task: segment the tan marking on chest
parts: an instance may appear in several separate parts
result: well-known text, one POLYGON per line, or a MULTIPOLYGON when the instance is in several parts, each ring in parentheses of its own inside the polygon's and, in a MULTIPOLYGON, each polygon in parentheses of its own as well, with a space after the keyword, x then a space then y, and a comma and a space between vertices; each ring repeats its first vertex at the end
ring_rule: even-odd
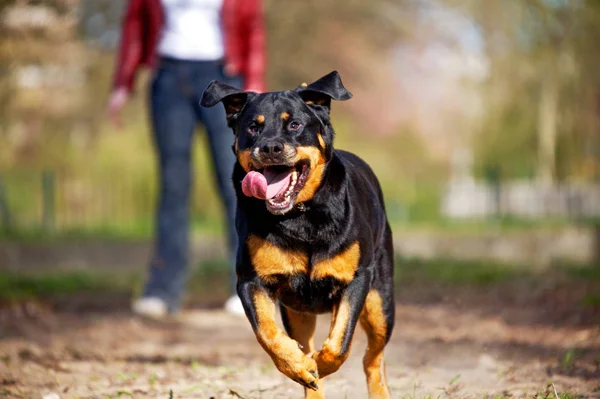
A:
POLYGON ((353 280, 360 258, 360 247, 358 241, 356 241, 339 254, 330 259, 327 259, 319 262, 314 265, 311 272, 311 279, 321 279, 327 277, 332 277, 343 282, 348 283, 353 280))
POLYGON ((286 275, 296 274, 307 271, 308 261, 308 257, 306 253, 282 249, 267 241, 251 234, 247 240, 247 244, 252 264, 259 277, 264 281, 273 281, 275 275, 281 274, 286 275))

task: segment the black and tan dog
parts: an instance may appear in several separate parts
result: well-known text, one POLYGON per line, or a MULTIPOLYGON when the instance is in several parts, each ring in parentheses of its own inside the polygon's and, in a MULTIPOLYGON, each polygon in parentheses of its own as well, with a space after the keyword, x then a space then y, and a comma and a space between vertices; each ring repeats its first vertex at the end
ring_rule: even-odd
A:
POLYGON ((357 156, 333 147, 334 132, 329 117, 331 100, 348 100, 352 96, 344 87, 337 72, 332 72, 312 84, 285 91, 260 94, 245 92, 216 81, 211 82, 203 94, 201 106, 210 107, 222 102, 225 107, 228 121, 235 134, 234 151, 237 157, 233 178, 238 198, 237 227, 240 244, 237 257, 238 292, 258 341, 282 373, 304 386, 307 398, 324 398, 320 379, 338 370, 348 356, 354 331, 358 320, 367 333, 368 347, 363 360, 370 398, 388 398, 383 353, 392 331, 394 322, 393 256, 392 236, 385 211, 382 193, 376 177, 368 165, 357 156), (313 337, 317 314, 332 312, 330 332, 321 349, 315 351, 313 337), (286 334, 276 324, 276 304, 279 303, 286 334))

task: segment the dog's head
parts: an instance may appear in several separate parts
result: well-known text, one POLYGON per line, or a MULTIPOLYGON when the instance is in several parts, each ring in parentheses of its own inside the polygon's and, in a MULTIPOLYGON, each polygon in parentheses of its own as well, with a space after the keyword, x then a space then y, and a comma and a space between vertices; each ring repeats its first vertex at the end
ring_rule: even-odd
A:
POLYGON ((240 165, 247 173, 242 181, 242 190, 245 195, 265 200, 267 209, 274 214, 284 214, 292 209, 295 204, 310 200, 320 185, 325 167, 333 152, 333 132, 329 118, 331 100, 349 100, 352 95, 344 87, 338 73, 334 71, 309 85, 304 84, 293 90, 260 94, 245 92, 217 81, 211 82, 204 92, 201 101, 202 107, 211 107, 222 101, 225 108, 227 120, 235 135, 235 139, 233 148, 240 165))

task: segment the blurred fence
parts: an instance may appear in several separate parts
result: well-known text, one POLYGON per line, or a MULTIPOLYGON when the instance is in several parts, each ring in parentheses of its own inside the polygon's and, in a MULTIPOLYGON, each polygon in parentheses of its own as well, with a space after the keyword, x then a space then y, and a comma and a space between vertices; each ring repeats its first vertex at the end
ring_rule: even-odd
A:
MULTIPOLYGON (((77 235, 88 235, 147 236, 151 234, 153 229, 157 196, 157 178, 154 172, 132 168, 113 174, 95 167, 89 170, 82 168, 69 168, 64 171, 49 169, 38 171, 9 169, 0 171, 0 233, 39 233, 44 235, 73 233, 77 235)), ((439 218, 440 183, 422 182, 418 184, 408 184, 410 195, 399 195, 387 181, 385 186, 388 218, 393 223, 411 223, 419 221, 435 221, 439 218)), ((203 231, 221 233, 224 226, 220 202, 212 184, 193 184, 190 208, 192 225, 203 231)), ((194 165, 195 180, 208 181, 214 178, 206 164, 206 159, 201 159, 200 165, 194 165)), ((401 183, 404 188, 408 183, 401 183)))
MULTIPOLYGON (((562 221, 600 215, 600 187, 592 185, 549 187, 537 186, 533 181, 495 185, 476 182, 450 185, 446 194, 441 189, 443 184, 423 181, 412 186, 414 201, 402 201, 391 186, 384 187, 389 220, 395 228, 395 249, 404 256, 429 259, 464 259, 494 261, 541 268, 559 262, 567 264, 591 264, 599 259, 600 237, 597 230, 589 226, 572 226, 562 221), (529 229, 510 229, 499 231, 497 221, 504 223, 503 217, 513 217, 507 226, 526 220, 536 229, 535 234, 529 229), (465 223, 456 225, 461 233, 443 231, 445 221, 474 219, 476 224, 465 223), (404 229, 400 227, 422 222, 443 229, 404 229), (558 228, 545 229, 548 219, 560 219, 558 228)), ((116 268, 137 267, 146 263, 153 244, 148 240, 153 231, 156 196, 156 177, 152 174, 136 174, 131 168, 113 176, 86 169, 77 171, 78 175, 49 169, 39 172, 10 170, 0 171, 0 269, 71 267, 92 267, 109 265, 116 268), (37 240, 54 235, 63 239, 46 244, 37 240), (94 238, 90 240, 71 240, 78 237, 94 238)), ((213 190, 201 191, 202 184, 195 184, 190 206, 193 229, 202 231, 202 239, 193 240, 191 248, 194 261, 227 256, 224 241, 212 233, 222 233, 222 214, 206 194, 213 190)))
MULTIPOLYGON (((153 175, 143 176, 125 171, 116 175, 103 175, 79 170, 76 174, 48 169, 40 172, 22 171, 0 171, 0 232, 40 232, 46 234, 75 232, 79 234, 100 232, 140 236, 147 236, 152 232, 156 199, 156 180, 153 175)), ((422 221, 459 220, 464 219, 484 221, 503 217, 517 219, 540 221, 547 219, 574 220, 596 218, 600 217, 600 185, 590 184, 567 184, 548 186, 529 181, 523 181, 494 184, 472 181, 450 182, 445 191, 415 183, 415 203, 411 204, 400 201, 388 186, 386 195, 388 216, 392 223, 410 223, 422 221)), ((192 223, 218 232, 221 228, 222 216, 219 210, 220 205, 213 194, 195 184, 190 207, 192 223)))
POLYGON ((502 217, 529 219, 553 218, 560 219, 588 219, 600 217, 600 185, 591 183, 566 183, 550 185, 528 180, 499 183, 479 182, 467 179, 450 183, 443 199, 441 214, 446 217, 451 218, 464 219, 502 217))
POLYGON ((117 231, 148 232, 152 226, 156 191, 154 182, 135 179, 125 173, 114 177, 85 176, 80 173, 76 176, 49 170, 41 172, 20 172, 0 173, 0 228, 5 231, 43 231, 48 233, 57 232, 89 230, 113 230, 117 231))

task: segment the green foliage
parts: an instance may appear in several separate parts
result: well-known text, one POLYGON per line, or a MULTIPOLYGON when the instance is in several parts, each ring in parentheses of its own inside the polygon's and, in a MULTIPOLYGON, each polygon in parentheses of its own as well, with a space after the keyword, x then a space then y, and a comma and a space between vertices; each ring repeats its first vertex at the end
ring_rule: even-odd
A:
POLYGON ((570 276, 578 278, 587 281, 600 281, 600 263, 596 262, 596 264, 594 264, 589 267, 570 267, 567 269, 570 276))
POLYGON ((585 295, 582 299, 582 304, 587 307, 594 308, 599 308, 600 310, 600 294, 591 294, 593 293, 585 295))
POLYGON ((489 76, 481 86, 482 100, 485 105, 480 131, 473 138, 478 176, 485 177, 487 170, 496 169, 503 179, 537 176, 545 167, 551 169, 556 179, 576 178, 590 180, 600 177, 597 125, 597 94, 600 89, 600 77, 597 66, 600 60, 597 51, 593 51, 600 36, 600 5, 596 2, 560 2, 528 1, 486 2, 445 0, 446 3, 467 13, 477 23, 485 43, 485 55, 489 64, 489 76), (550 148, 546 150, 541 142, 550 142, 550 148))
POLYGON ((567 392, 556 392, 555 394, 553 387, 549 386, 544 392, 540 392, 533 396, 533 399, 558 399, 573 399, 579 399, 584 397, 573 393, 567 392))
MULTIPOLYGON (((47 231, 42 228, 42 170, 35 167, 0 169, 1 183, 6 194, 8 210, 12 225, 10 230, 0 222, 0 234, 16 239, 40 239, 53 234, 63 237, 151 237, 153 229, 157 179, 154 152, 147 132, 148 126, 132 113, 127 130, 112 132, 105 125, 93 142, 93 149, 76 150, 73 143, 64 145, 68 155, 55 163, 55 185, 53 218, 56 222, 55 231, 47 231)), ((398 135, 383 137, 368 137, 353 132, 351 119, 341 115, 336 117, 337 147, 355 152, 368 162, 379 177, 389 209, 390 220, 402 222, 439 221, 439 205, 445 176, 441 165, 431 159, 421 139, 411 131, 400 131, 398 135)), ((193 170, 195 183, 193 187, 191 212, 192 224, 195 229, 211 234, 221 234, 224 230, 222 208, 217 192, 205 139, 201 133, 195 152, 193 170)), ((130 112, 138 111, 139 105, 134 104, 130 112)))
MULTIPOLYGON (((70 236, 151 237, 157 189, 156 161, 147 119, 147 73, 137 79, 137 88, 124 114, 125 127, 122 131, 108 125, 104 111, 114 66, 114 56, 85 45, 78 29, 59 23, 54 27, 63 33, 38 32, 34 35, 9 32, 0 39, 0 103, 7 105, 0 108, 0 176, 6 188, 9 213, 13 223, 10 231, 0 232, 5 237, 43 237, 50 234, 70 236), (63 59, 76 60, 85 72, 84 84, 69 91, 19 90, 10 78, 18 65, 53 65, 63 59), (41 229, 42 216, 40 175, 45 169, 57 172, 55 232, 41 229)), ((498 1, 494 2, 442 0, 438 3, 464 17, 483 39, 482 56, 489 65, 488 77, 476 88, 483 112, 467 124, 475 131, 463 132, 455 125, 449 132, 473 147, 476 177, 492 181, 535 177, 540 171, 540 138, 545 120, 556 130, 554 170, 557 178, 593 180, 600 176, 600 144, 598 130, 597 98, 600 91, 599 54, 596 49, 600 36, 600 5, 596 2, 498 1), (550 81, 557 90, 556 100, 549 107, 551 118, 542 117, 543 99, 550 81)), ((427 45, 435 35, 424 37, 422 43, 413 40, 426 9, 420 2, 316 0, 283 3, 271 0, 265 3, 269 56, 268 80, 270 89, 291 87, 333 69, 340 69, 346 82, 352 82, 359 100, 377 120, 388 99, 384 95, 371 102, 368 91, 383 81, 394 95, 394 67, 376 69, 390 62, 389 55, 400 45, 427 45), (298 26, 311 26, 299 34, 298 26), (335 22, 326 16, 336 14, 335 22)), ((438 210, 447 178, 448 153, 431 155, 434 146, 415 123, 408 122, 386 137, 341 103, 334 113, 338 148, 351 149, 370 163, 382 183, 390 220, 398 224, 430 223, 443 224, 438 210)), ((223 231, 223 219, 204 138, 201 133, 195 151, 194 173, 195 183, 191 211, 193 223, 198 228, 218 234, 223 231)), ((70 8, 70 2, 38 0, 58 13, 58 22, 70 8)), ((4 0, 0 8, 16 2, 4 0)), ((7 230, 0 218, 0 230, 7 230)))
POLYGON ((429 281, 452 285, 458 284, 490 285, 518 278, 527 274, 527 272, 514 266, 484 261, 471 261, 448 259, 425 260, 413 259, 405 259, 397 257, 396 267, 398 280, 404 283, 409 284, 415 281, 429 281))
POLYGON ((460 379, 461 375, 462 374, 458 374, 452 378, 449 382, 448 384, 451 385, 455 384, 460 379))
POLYGON ((505 109, 499 110, 495 115, 491 110, 482 123, 482 129, 474 138, 475 168, 474 172, 476 177, 490 181, 520 178, 532 178, 535 174, 537 163, 536 151, 537 145, 537 139, 535 133, 535 109, 530 97, 522 95, 511 100, 505 109))
POLYGON ((410 129, 399 129, 395 135, 376 137, 365 136, 357 133, 352 129, 352 119, 348 116, 336 116, 333 122, 336 128, 336 147, 353 152, 365 160, 371 167, 378 177, 385 197, 388 216, 391 222, 412 223, 440 220, 439 209, 444 183, 447 176, 442 164, 432 158, 427 147, 420 136, 410 129))
POLYGON ((105 272, 90 272, 83 271, 79 272, 73 271, 65 272, 43 273, 28 274, 22 273, 17 274, 5 271, 0 271, 0 302, 27 300, 25 299, 75 295, 73 294, 100 292, 104 293, 131 292, 132 287, 141 279, 135 274, 120 273, 116 274, 105 272))
POLYGON ((575 363, 575 352, 573 349, 569 349, 564 355, 561 364, 561 368, 562 366, 563 370, 567 371, 571 369, 575 363))
POLYGON ((344 55, 332 50, 332 43, 341 46, 352 44, 355 48, 347 55, 357 55, 362 40, 368 45, 374 57, 381 57, 395 45, 399 39, 410 33, 410 29, 405 24, 397 23, 395 18, 399 13, 406 12, 416 6, 410 2, 397 2, 393 0, 372 0, 368 2, 361 1, 335 0, 326 1, 306 0, 299 2, 282 2, 274 0, 265 1, 268 47, 270 51, 268 74, 274 88, 278 90, 284 87, 295 87, 311 76, 319 73, 323 74, 334 69, 342 70, 344 76, 361 77, 365 80, 373 79, 367 68, 359 66, 360 61, 359 57, 353 57, 353 66, 343 62, 344 55), (301 57, 304 62, 296 62, 297 57, 301 57), (335 15, 335 22, 327 17, 335 15))

